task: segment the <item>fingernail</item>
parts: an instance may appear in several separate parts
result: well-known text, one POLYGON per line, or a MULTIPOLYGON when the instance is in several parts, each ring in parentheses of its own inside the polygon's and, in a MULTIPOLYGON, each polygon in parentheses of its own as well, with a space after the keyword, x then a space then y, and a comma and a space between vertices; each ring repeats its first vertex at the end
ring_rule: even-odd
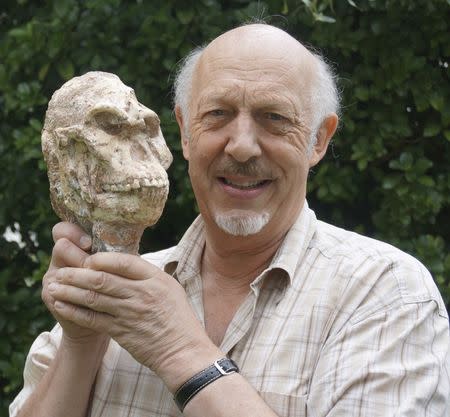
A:
POLYGON ((91 246, 92 242, 91 238, 88 236, 87 235, 83 235, 80 239, 80 244, 81 248, 86 249, 87 249, 91 246))
POLYGON ((55 308, 58 309, 64 309, 65 305, 64 303, 60 301, 56 301, 54 305, 55 308))
POLYGON ((51 293, 55 292, 58 288, 59 285, 56 283, 50 283, 48 287, 49 292, 51 293))

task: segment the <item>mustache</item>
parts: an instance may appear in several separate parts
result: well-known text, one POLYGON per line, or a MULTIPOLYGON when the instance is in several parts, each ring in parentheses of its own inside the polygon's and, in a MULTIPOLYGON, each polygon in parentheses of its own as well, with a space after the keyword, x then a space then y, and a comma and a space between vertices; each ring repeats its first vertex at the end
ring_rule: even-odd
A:
POLYGON ((254 177, 268 179, 272 179, 273 175, 272 170, 264 165, 259 159, 252 158, 244 162, 240 162, 233 159, 228 158, 220 161, 217 166, 216 170, 219 176, 236 175, 254 177))

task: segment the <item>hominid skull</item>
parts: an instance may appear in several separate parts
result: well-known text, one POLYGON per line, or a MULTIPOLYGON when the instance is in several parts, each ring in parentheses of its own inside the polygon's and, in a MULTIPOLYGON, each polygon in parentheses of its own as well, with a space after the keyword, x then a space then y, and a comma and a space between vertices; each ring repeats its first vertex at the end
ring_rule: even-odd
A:
POLYGON ((169 183, 166 171, 173 159, 160 129, 160 122, 156 113, 139 103, 133 90, 122 83, 116 75, 102 72, 89 72, 82 76, 73 78, 54 93, 49 103, 42 135, 42 149, 47 163, 52 206, 61 219, 79 224, 89 233, 93 234, 94 250, 137 252, 139 241, 145 227, 152 225, 159 219, 167 198, 169 183))

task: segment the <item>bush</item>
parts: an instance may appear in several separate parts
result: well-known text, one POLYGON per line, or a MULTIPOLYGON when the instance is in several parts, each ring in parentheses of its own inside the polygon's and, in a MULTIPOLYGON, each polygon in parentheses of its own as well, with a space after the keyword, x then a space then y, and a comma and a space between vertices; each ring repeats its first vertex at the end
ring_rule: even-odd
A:
POLYGON ((125 83, 134 87, 140 100, 160 115, 165 136, 175 158, 170 170, 171 192, 163 217, 156 227, 145 234, 141 247, 144 252, 176 244, 195 214, 195 202, 186 174, 186 166, 182 158, 176 124, 171 111, 171 83, 176 63, 192 48, 253 17, 258 17, 285 29, 299 39, 319 49, 336 68, 343 99, 343 121, 328 156, 311 174, 308 200, 321 219, 392 243, 417 257, 431 270, 446 302, 450 303, 449 207, 450 197, 450 95, 448 87, 448 0, 410 0, 285 1, 207 0, 197 1, 53 0, 46 1, 7 0, 0 15, 0 162, 0 231, 9 227, 20 232, 23 243, 19 245, 0 236, 0 382, 1 389, 0 414, 6 413, 7 405, 20 389, 24 360, 33 338, 53 324, 40 299, 40 280, 47 267, 51 250, 51 227, 57 220, 50 206, 46 173, 40 149, 40 133, 47 103, 53 92, 66 80, 90 70, 115 72, 125 83))

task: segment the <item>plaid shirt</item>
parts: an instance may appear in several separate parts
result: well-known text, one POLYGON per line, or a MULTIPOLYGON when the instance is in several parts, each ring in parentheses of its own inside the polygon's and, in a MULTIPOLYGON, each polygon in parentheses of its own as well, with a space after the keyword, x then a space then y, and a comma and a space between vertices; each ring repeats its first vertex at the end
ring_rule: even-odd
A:
MULTIPOLYGON (((306 206, 288 233, 268 268, 253 281, 248 295, 230 323, 220 348, 238 363, 242 374, 256 389, 279 416, 450 416, 450 345, 448 317, 444 304, 428 271, 414 258, 387 244, 349 232, 316 220, 314 213, 306 206)), ((119 417, 180 416, 171 394, 156 375, 133 359, 128 353, 112 340, 103 360, 96 382, 90 417, 119 417)), ((205 242, 203 222, 199 216, 176 247, 142 257, 173 275, 184 287, 198 319, 203 322, 202 289, 200 262, 205 242)), ((25 386, 9 409, 13 417, 45 372, 56 352, 61 334, 60 326, 56 326, 51 332, 40 335, 31 348, 24 371, 25 386)))

